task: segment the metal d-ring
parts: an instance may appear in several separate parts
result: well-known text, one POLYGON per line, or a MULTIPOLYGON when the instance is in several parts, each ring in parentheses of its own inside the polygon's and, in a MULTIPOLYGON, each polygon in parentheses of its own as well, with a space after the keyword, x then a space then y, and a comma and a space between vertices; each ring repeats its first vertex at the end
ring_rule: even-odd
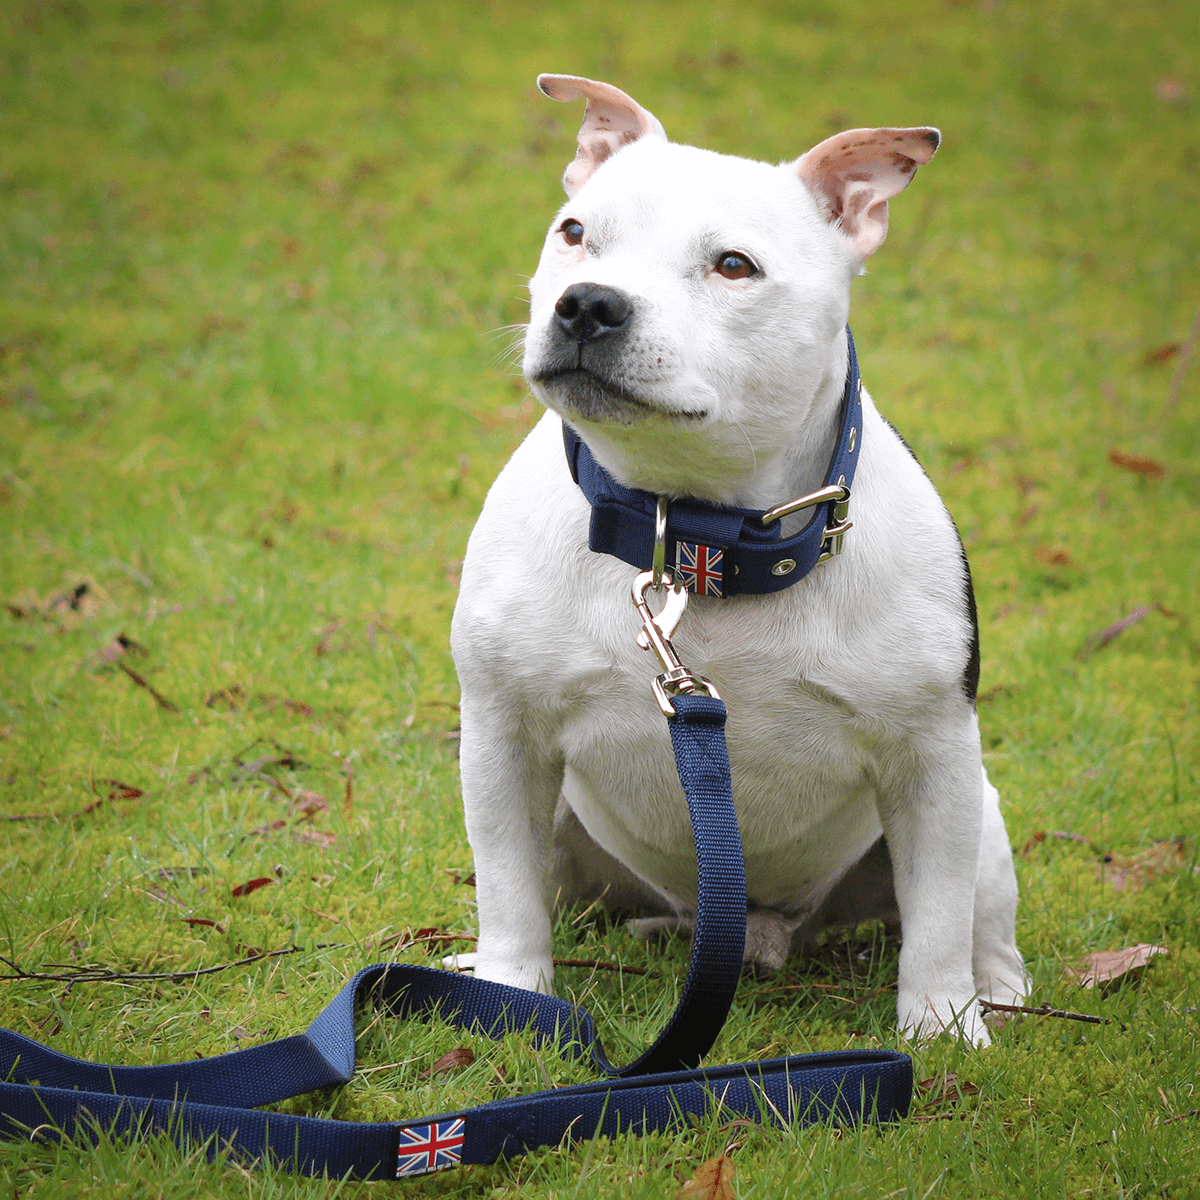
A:
POLYGON ((652 561, 652 571, 655 587, 670 586, 666 573, 665 557, 666 551, 668 507, 668 497, 661 495, 657 498, 655 522, 655 536, 652 561))

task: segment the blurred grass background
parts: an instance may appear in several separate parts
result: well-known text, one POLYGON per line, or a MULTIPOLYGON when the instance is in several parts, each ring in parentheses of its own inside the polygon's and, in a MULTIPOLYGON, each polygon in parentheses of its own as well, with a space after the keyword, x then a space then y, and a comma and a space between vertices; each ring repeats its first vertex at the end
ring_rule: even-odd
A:
MULTIPOLYGON (((917 1052, 920 1077, 953 1071, 976 1087, 898 1130, 740 1134, 739 1195, 1199 1195, 1198 1140, 1195 1096, 1200 963, 1197 581, 1200 367, 1191 363, 1200 293, 1200 30, 1186 3, 969 2, 542 5, 265 0, 241 4, 15 0, 0 7, 0 600, 0 952, 24 970, 184 971, 296 945, 300 952, 186 983, 0 982, 0 1022, 71 1053, 109 1061, 174 1061, 300 1030, 349 972, 402 946, 406 930, 473 931, 468 852, 459 813, 448 626, 465 539, 491 478, 538 415, 511 363, 510 342, 581 113, 540 98, 532 82, 540 69, 604 77, 638 97, 677 139, 775 162, 846 126, 937 124, 946 138, 938 157, 892 207, 891 236, 856 287, 852 319, 868 386, 939 485, 972 554, 983 633, 982 723, 989 770, 1004 799, 1023 887, 1020 935, 1041 1001, 1116 1017, 1109 1027, 1026 1021, 984 1056, 938 1045, 917 1052), (1139 942, 1169 946, 1141 983, 1098 997, 1062 978, 1080 954, 1139 942), (1096 856, 1129 857, 1184 838, 1157 876, 1117 891, 1096 856), (275 881, 246 896, 231 891, 251 877, 275 881)), ((880 930, 857 930, 767 984, 747 984, 714 1059, 893 1042, 895 946, 880 930)), ((436 1111, 578 1074, 507 1043, 456 1076, 416 1077, 462 1034, 368 1030, 365 1061, 398 1065, 292 1107, 367 1120, 436 1111)), ((250 1174, 160 1146, 79 1150, 0 1145, 0 1170, 18 1195, 335 1194, 340 1186, 250 1174)), ((717 1123, 684 1136, 537 1156, 406 1185, 422 1195, 666 1195, 729 1136, 717 1123)), ((654 977, 564 971, 563 986, 595 1010, 613 1054, 632 1053, 667 1011, 687 947, 648 949, 589 921, 560 929, 559 954, 652 966, 654 977)))

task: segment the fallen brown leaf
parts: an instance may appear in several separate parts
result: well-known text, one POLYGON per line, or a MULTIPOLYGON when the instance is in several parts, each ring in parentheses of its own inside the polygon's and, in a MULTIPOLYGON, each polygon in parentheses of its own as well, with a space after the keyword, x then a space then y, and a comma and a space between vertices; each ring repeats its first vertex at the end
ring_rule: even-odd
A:
POLYGON ((142 789, 113 779, 97 781, 107 787, 106 792, 97 799, 79 810, 75 815, 80 816, 88 815, 96 811, 108 802, 120 799, 141 799, 145 794, 142 789))
POLYGON ((438 1059, 435 1063, 419 1074, 418 1079, 427 1079, 435 1075, 454 1070, 471 1065, 475 1060, 474 1052, 468 1047, 459 1047, 449 1051, 438 1059))
POLYGON ((733 1185, 734 1165, 729 1157, 722 1155, 702 1164, 698 1167, 691 1179, 687 1180, 677 1194, 676 1200, 738 1200, 733 1185))
POLYGON ((231 891, 231 895, 236 896, 242 896, 274 883, 274 879, 270 877, 256 877, 240 885, 234 887, 231 891))
POLYGON ((1095 865, 1098 879, 1115 891, 1127 889, 1131 892, 1139 891, 1148 881, 1156 876, 1181 869, 1185 864, 1184 839, 1178 838, 1159 842, 1138 854, 1125 858, 1109 855, 1095 865))
POLYGON ((1181 348, 1181 343, 1174 342, 1161 345, 1147 352, 1143 361, 1148 365, 1157 362, 1166 362, 1178 354, 1181 348))
POLYGON ((1157 479, 1163 477, 1166 473, 1165 466, 1153 459, 1143 456, 1127 454, 1115 448, 1109 451, 1109 461, 1115 466, 1151 478, 1157 479))
POLYGON ((225 933, 225 928, 214 920, 205 918, 189 917, 180 919, 190 925, 211 928, 215 929, 218 933, 225 933))
POLYGON ((1168 947, 1148 944, 1139 944, 1120 950, 1101 951, 1086 956, 1078 966, 1066 970, 1067 977, 1075 979, 1082 987, 1091 988, 1126 981, 1138 975, 1155 956, 1169 954, 1168 947))
POLYGON ((1065 548, 1049 546, 1038 546, 1035 551, 1035 557, 1038 562, 1044 565, 1066 567, 1074 564, 1070 554, 1065 548))

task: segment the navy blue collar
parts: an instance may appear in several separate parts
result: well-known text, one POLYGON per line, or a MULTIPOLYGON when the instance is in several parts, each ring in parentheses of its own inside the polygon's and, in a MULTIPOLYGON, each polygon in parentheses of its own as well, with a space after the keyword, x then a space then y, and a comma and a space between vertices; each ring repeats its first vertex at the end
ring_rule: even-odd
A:
MULTIPOLYGON (((666 563, 678 581, 695 593, 723 597, 741 594, 765 594, 782 590, 804 578, 817 564, 840 553, 843 535, 852 525, 847 519, 849 497, 863 432, 859 372, 853 339, 847 326, 848 364, 840 431, 823 487, 817 492, 765 511, 725 507, 693 499, 671 499, 667 517, 666 563), (780 517, 803 508, 818 509, 809 523, 795 538, 782 538, 780 517)), ((615 556, 641 570, 651 570, 654 545, 657 497, 649 492, 622 486, 597 462, 579 435, 564 423, 564 442, 571 474, 592 506, 589 549, 615 556)))

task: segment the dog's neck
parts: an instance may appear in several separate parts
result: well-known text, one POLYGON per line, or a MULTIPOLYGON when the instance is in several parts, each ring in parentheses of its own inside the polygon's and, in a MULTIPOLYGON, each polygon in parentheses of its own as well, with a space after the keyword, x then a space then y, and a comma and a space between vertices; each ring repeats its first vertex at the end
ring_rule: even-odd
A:
POLYGON ((768 444, 764 437, 757 445, 739 423, 728 423, 723 429, 707 423, 693 431, 676 420, 626 426, 595 422, 573 422, 598 463, 621 485, 657 495, 696 499, 720 506, 762 510, 821 487, 839 434, 844 392, 849 368, 846 332, 844 328, 833 342, 827 367, 809 396, 797 398, 795 411, 805 414, 790 428, 781 428, 768 444))
POLYGON ((775 592, 794 585, 818 564, 841 553, 843 535, 852 526, 847 520, 862 434, 861 387, 851 339, 846 331, 847 365, 831 448, 816 486, 799 495, 793 492, 780 505, 738 506, 625 486, 600 463, 577 431, 564 424, 564 445, 570 473, 592 506, 588 540, 590 550, 615 556, 641 570, 671 564, 686 588, 716 597, 775 592))

